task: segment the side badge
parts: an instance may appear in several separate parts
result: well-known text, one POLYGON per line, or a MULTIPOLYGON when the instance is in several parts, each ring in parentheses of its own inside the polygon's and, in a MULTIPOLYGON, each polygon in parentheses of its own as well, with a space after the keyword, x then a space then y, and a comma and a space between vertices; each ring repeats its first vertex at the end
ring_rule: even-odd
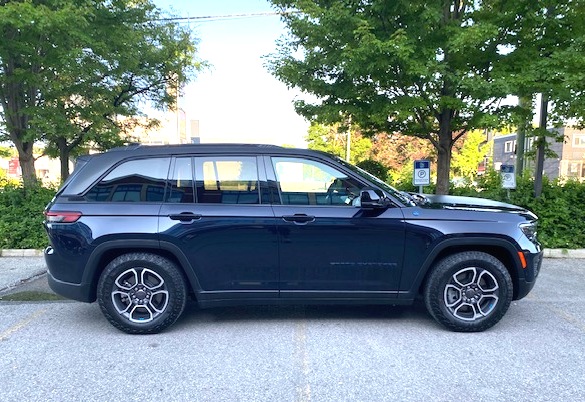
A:
POLYGON ((418 216, 420 215, 420 211, 416 210, 414 210, 413 212, 412 210, 412 215, 414 216, 418 216))

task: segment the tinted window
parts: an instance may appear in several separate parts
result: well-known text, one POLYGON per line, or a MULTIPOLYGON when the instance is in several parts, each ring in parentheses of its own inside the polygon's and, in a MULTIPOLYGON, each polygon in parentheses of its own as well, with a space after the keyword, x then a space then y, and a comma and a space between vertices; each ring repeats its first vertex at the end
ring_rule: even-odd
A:
POLYGON ((125 162, 118 166, 113 170, 88 192, 85 197, 88 201, 107 202, 162 202, 164 198, 165 188, 165 182, 168 171, 170 160, 169 158, 153 158, 125 162))
POLYGON ((193 179, 192 158, 187 157, 185 158, 177 158, 175 161, 172 175, 169 182, 170 186, 167 197, 166 202, 175 203, 193 203, 194 201, 193 179))
POLYGON ((287 205, 352 205, 353 200, 359 196, 361 184, 340 171, 317 161, 295 158, 286 158, 274 157, 272 161, 280 188, 282 203, 287 205))
POLYGON ((256 159, 255 157, 237 157, 195 157, 195 162, 197 198, 197 202, 202 203, 247 204, 258 204, 260 199, 258 188, 258 173, 256 159))

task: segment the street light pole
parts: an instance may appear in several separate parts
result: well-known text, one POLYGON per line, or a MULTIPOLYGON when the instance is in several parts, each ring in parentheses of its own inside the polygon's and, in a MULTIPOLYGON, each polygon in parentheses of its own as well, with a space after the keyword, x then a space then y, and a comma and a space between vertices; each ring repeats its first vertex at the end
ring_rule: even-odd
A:
POLYGON ((348 163, 350 162, 351 142, 351 116, 349 116, 348 120, 348 124, 346 136, 346 158, 345 158, 348 163))

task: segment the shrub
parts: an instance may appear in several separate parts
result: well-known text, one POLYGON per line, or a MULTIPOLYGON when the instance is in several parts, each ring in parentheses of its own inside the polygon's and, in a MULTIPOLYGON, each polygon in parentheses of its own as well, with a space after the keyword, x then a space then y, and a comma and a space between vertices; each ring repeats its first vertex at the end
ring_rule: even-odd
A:
POLYGON ((506 190, 501 187, 500 173, 492 170, 479 179, 477 186, 469 186, 452 189, 452 194, 488 198, 521 206, 535 213, 539 218, 539 239, 545 248, 585 248, 585 184, 577 181, 562 182, 558 180, 550 181, 545 177, 543 181, 543 188, 542 195, 538 198, 534 198, 534 181, 528 174, 517 178, 517 188, 513 190, 506 190))
MULTIPOLYGON (((494 171, 490 171, 479 179, 477 185, 469 183, 465 186, 451 188, 451 194, 488 198, 525 207, 535 213, 539 218, 539 238, 545 248, 585 248, 585 183, 574 181, 563 182, 544 180, 542 196, 538 198, 533 197, 533 181, 528 175, 517 178, 517 188, 509 191, 501 187, 500 174, 494 171)), ((25 189, 20 184, 0 178, 0 249, 44 248, 47 244, 47 238, 42 225, 43 218, 42 211, 57 190, 51 187, 40 187, 25 189)), ((416 191, 406 179, 399 182, 403 190, 416 191)), ((433 187, 425 187, 425 192, 432 193, 433 187)))
POLYGON ((42 226, 43 216, 43 209, 51 199, 55 193, 55 188, 36 187, 24 189, 20 184, 10 183, 5 181, 1 183, 0 192, 0 249, 24 249, 28 248, 41 249, 45 247, 48 243, 46 234, 42 226))

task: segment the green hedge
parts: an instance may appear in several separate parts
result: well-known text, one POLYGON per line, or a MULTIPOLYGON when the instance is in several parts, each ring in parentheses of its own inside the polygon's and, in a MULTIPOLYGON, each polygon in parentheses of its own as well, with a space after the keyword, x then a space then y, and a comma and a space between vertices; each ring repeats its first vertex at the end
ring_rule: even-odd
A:
POLYGON ((42 225, 44 208, 56 193, 54 188, 37 187, 30 189, 24 189, 21 185, 8 183, 4 181, 0 186, 0 249, 41 249, 47 246, 48 242, 46 234, 42 225))
MULTIPOLYGON (((450 189, 453 195, 474 196, 493 199, 522 206, 534 212, 539 218, 539 238, 545 248, 585 248, 585 184, 574 181, 561 182, 544 180, 542 196, 537 199, 533 197, 533 180, 527 176, 518 178, 516 190, 506 190, 501 188, 500 175, 496 172, 489 172, 476 183, 450 189)), ((57 189, 41 187, 26 190, 19 185, 0 180, 0 249, 22 249, 26 248, 43 249, 47 244, 47 238, 42 225, 44 208, 54 195, 57 189)), ((425 192, 430 189, 425 186, 425 192)))
POLYGON ((471 185, 452 189, 452 194, 488 198, 525 207, 535 213, 539 218, 538 238, 545 248, 564 248, 568 249, 585 248, 585 183, 574 181, 561 182, 557 180, 549 181, 544 177, 542 195, 538 198, 534 198, 534 184, 533 179, 527 176, 517 178, 517 188, 513 190, 502 189, 499 172, 491 171, 481 178, 475 187, 471 185))

